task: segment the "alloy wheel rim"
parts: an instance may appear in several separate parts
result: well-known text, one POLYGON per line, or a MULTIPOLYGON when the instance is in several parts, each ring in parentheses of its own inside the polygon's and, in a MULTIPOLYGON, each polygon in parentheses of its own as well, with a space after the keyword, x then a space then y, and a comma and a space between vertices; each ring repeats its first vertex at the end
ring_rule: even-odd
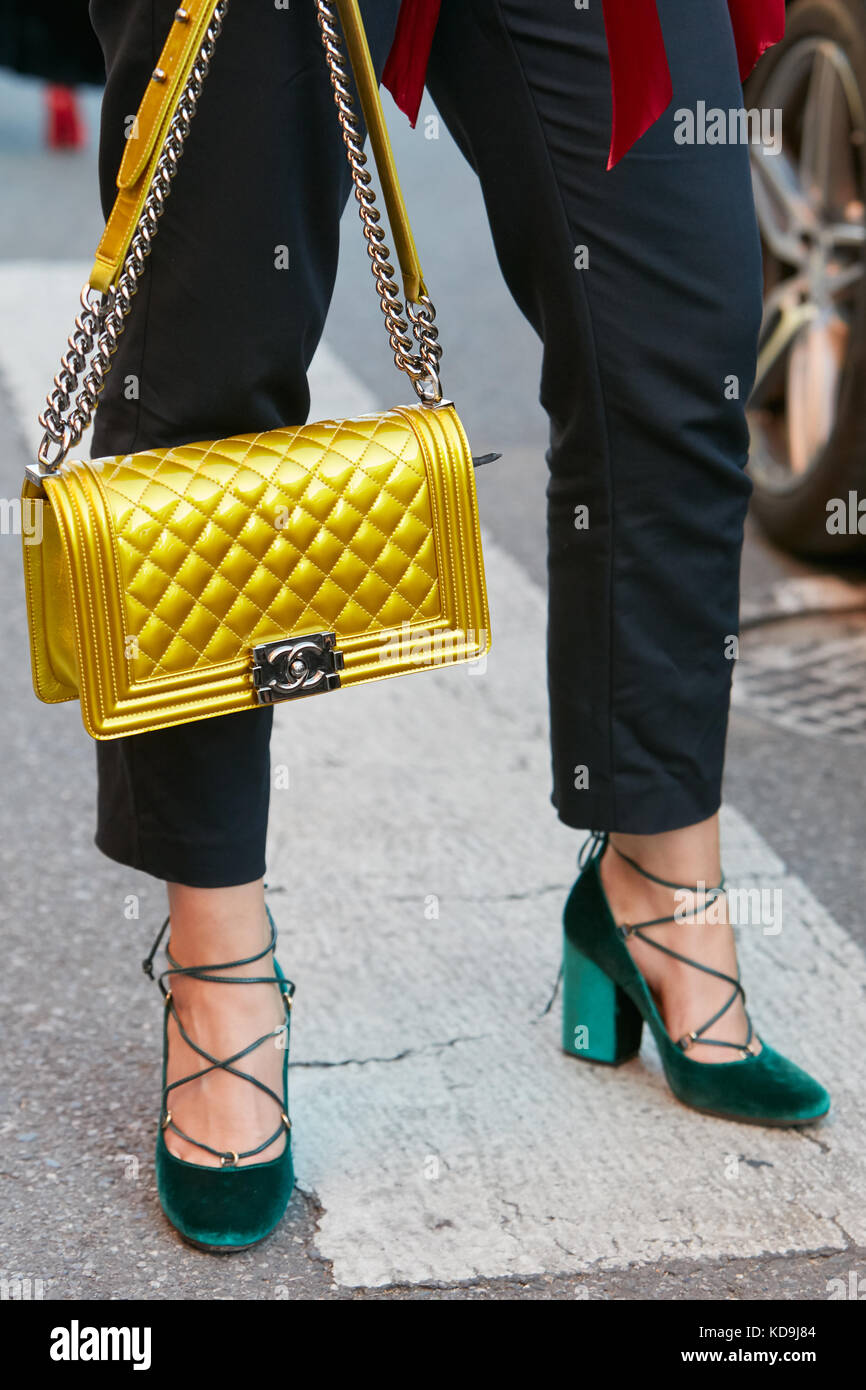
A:
POLYGON ((863 160, 866 153, 866 115, 853 68, 842 48, 832 40, 815 36, 796 41, 777 63, 761 96, 761 107, 784 111, 785 144, 780 154, 765 153, 761 145, 752 146, 753 187, 765 258, 765 297, 756 380, 749 407, 752 442, 751 469, 758 483, 776 492, 794 489, 817 464, 835 427, 853 320, 863 280, 866 251, 866 209, 863 202, 863 160))

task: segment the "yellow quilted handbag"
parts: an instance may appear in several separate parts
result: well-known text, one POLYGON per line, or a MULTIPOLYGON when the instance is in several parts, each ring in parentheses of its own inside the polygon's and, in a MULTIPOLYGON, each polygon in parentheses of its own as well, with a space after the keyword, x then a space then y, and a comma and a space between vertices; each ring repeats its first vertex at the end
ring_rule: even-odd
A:
POLYGON ((41 420, 46 435, 23 484, 22 505, 41 509, 40 543, 27 536, 23 549, 34 688, 40 700, 55 702, 79 698, 85 727, 94 738, 110 738, 273 703, 480 656, 489 649, 489 623, 471 452, 454 405, 442 398, 439 376, 440 345, 396 173, 357 0, 336 0, 400 261, 406 308, 400 300, 374 200, 332 0, 315 0, 325 53, 378 290, 396 363, 411 379, 418 401, 383 413, 91 460, 67 458, 89 423, 149 250, 229 1, 188 0, 177 14, 140 109, 118 176, 118 193, 61 367, 41 420))

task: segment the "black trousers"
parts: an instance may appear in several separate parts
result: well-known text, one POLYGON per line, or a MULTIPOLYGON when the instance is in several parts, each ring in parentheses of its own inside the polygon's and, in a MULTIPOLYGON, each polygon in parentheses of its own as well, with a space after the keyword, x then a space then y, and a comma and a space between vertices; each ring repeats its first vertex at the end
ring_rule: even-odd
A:
MULTIPOLYGON (((428 76, 428 88, 451 133, 479 176, 502 273, 515 300, 545 344, 540 398, 549 415, 549 669, 554 805, 568 825, 653 834, 703 820, 719 807, 732 667, 729 639, 737 632, 741 538, 750 489, 744 404, 753 380, 761 297, 760 254, 745 147, 676 144, 673 113, 700 101, 727 109, 743 102, 726 0, 659 0, 675 93, 668 112, 613 172, 605 170, 610 124, 610 77, 600 4, 581 11, 560 0, 444 0, 428 76)), ((323 328, 336 272, 339 217, 351 190, 311 2, 276 10, 271 0, 238 0, 231 7, 153 252, 97 414, 93 452, 101 455, 304 422, 310 405, 306 373, 323 328), (290 247, 290 272, 274 269, 275 246, 290 247)), ((97 844, 110 857, 163 878, 202 887, 249 882, 265 873, 271 713, 264 709, 98 744, 99 798, 97 844)), ((110 208, 127 119, 134 113, 172 18, 176 0, 91 0, 91 15, 108 60, 99 167, 104 204, 110 208)), ((375 61, 381 71, 396 21, 397 0, 369 0, 364 9, 375 61)))

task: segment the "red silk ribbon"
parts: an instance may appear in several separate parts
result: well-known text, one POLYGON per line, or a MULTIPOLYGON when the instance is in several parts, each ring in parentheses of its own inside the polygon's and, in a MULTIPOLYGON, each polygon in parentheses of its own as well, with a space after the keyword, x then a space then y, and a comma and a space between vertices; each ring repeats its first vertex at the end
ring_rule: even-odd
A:
MULTIPOLYGON (((672 86, 656 0, 602 0, 611 67, 612 127, 608 168, 612 168, 658 118, 672 99, 672 86)), ((382 80, 414 127, 417 120, 431 45, 442 0, 402 0, 395 36, 382 80)), ((785 0, 728 0, 741 77, 745 78, 764 51, 784 35, 785 0)))

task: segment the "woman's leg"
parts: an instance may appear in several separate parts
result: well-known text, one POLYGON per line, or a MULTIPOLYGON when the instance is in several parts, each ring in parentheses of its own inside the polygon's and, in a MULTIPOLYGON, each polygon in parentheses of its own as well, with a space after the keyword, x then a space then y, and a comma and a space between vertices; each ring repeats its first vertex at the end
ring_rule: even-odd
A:
MULTIPOLYGON (((201 889, 174 883, 168 885, 172 957, 182 967, 254 958, 267 947, 271 930, 264 907, 263 880, 220 890, 201 889)), ((285 1019, 278 986, 259 983, 237 988, 175 975, 170 982, 176 1010, 188 1035, 213 1056, 224 1059, 240 1053, 254 1039, 280 1026, 285 1019)), ((222 1152, 254 1147, 275 1130, 276 1121, 274 1100, 245 1081, 220 1069, 176 1090, 171 1101, 172 1117, 180 1130, 222 1152)), ((277 1093, 281 1093, 282 1039, 275 1036, 275 1045, 257 1048, 237 1065, 277 1093)), ((171 1018, 167 1083, 200 1071, 204 1065, 201 1056, 188 1046, 171 1018)), ((169 1151, 190 1162, 215 1166, 219 1160, 173 1131, 165 1131, 169 1151)), ((267 958, 220 973, 222 977, 260 977, 273 974, 271 961, 267 958)), ((244 1162, 259 1163, 275 1158, 285 1145, 282 1134, 271 1146, 244 1162)))
MULTIPOLYGON (((732 666, 731 638, 737 633, 740 553, 749 492, 744 404, 753 378, 761 298, 760 254, 745 147, 676 144, 673 113, 681 106, 738 107, 742 99, 726 0, 659 0, 675 92, 672 107, 618 167, 606 170, 611 115, 610 77, 601 5, 579 10, 555 0, 444 0, 428 79, 431 92, 450 129, 480 177, 500 263, 512 294, 545 343, 541 398, 551 420, 549 503, 549 669, 555 805, 566 824, 609 829, 637 861, 669 880, 718 883, 718 813, 732 666)), ((702 996, 727 989, 709 976, 707 986, 658 953, 648 966, 672 1028, 683 1013, 692 1027, 711 1013, 702 996)), ((609 852, 603 866, 614 910, 627 909, 625 920, 645 920, 649 886, 609 852)), ((681 950, 731 964, 736 958, 729 928, 694 928, 681 950)), ((743 1018, 732 1008, 718 1026, 738 1035, 743 1018)), ((703 1048, 702 1059, 718 1060, 724 1049, 703 1048)))
MULTIPOLYGON (((351 187, 313 4, 277 8, 271 0, 238 0, 229 9, 151 255, 96 416, 93 455, 121 453, 305 422, 310 407, 306 373, 323 328, 336 274, 340 217, 351 187)), ((180 965, 211 964, 257 954, 269 939, 263 892, 268 805, 270 710, 262 709, 98 744, 99 805, 96 844, 111 858, 169 881, 172 954, 180 965)), ((138 105, 176 11, 176 0, 91 0, 91 17, 105 53, 107 70, 100 145, 100 181, 105 214, 113 202, 115 176, 138 105)), ((226 1057, 283 1019, 278 991, 267 984, 236 989, 176 976, 176 1004, 191 1036, 214 1056, 226 1057)), ((249 1148, 274 1129, 272 1104, 257 1089, 223 1072, 175 1091, 174 1117, 180 1128, 220 1150, 249 1148)), ((363 4, 375 63, 383 66, 396 22, 398 0, 363 4)), ((261 1047, 246 1060, 247 1068, 279 1092, 282 1051, 261 1047)), ((172 1027, 168 1080, 202 1067, 172 1027)), ((172 1151, 199 1164, 217 1161, 167 1131, 172 1151)), ((271 973, 262 961, 245 973, 271 973)))

